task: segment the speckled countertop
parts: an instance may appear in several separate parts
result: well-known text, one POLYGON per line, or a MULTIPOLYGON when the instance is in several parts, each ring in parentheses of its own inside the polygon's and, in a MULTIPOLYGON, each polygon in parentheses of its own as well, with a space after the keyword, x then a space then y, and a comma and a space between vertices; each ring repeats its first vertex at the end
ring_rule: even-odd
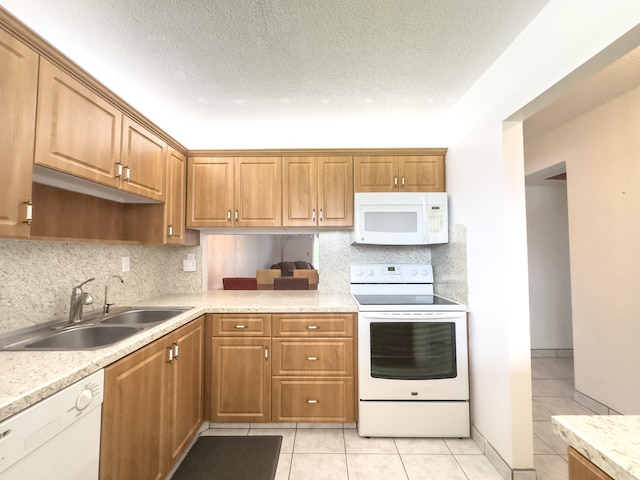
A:
POLYGON ((552 424, 554 431, 564 439, 567 443, 601 469, 616 480, 640 480, 640 416, 632 416, 612 415, 610 416, 552 416, 552 424))
POLYGON ((282 291, 261 290, 257 291, 211 291, 200 294, 180 295, 170 295, 138 301, 137 306, 191 306, 195 308, 129 338, 113 346, 91 351, 66 351, 0 352, 0 421, 5 419, 73 383, 163 336, 205 313, 267 313, 357 312, 357 306, 349 294, 324 294, 317 291, 282 291))

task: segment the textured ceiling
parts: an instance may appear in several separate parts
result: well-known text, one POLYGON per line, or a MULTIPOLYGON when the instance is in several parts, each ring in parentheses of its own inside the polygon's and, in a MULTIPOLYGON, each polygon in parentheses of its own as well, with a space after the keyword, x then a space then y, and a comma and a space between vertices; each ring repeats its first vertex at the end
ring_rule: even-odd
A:
POLYGON ((436 118, 446 113, 548 2, 546 0, 111 0, 0 0, 3 6, 188 148, 216 148, 216 128, 223 125, 252 126, 281 121, 321 124, 340 118, 436 118))
POLYGON ((554 102, 529 118, 524 123, 524 136, 525 142, 537 137, 552 130, 562 124, 591 110, 620 95, 640 86, 640 46, 619 59, 571 90, 554 102))
POLYGON ((340 117, 387 116, 436 116, 449 109, 536 15, 549 0, 208 0, 0 0, 0 4, 190 149, 203 146, 208 139, 192 138, 201 123, 212 126, 211 136, 215 139, 215 126, 227 123, 253 125, 285 119, 292 121, 313 119, 315 123, 340 117))

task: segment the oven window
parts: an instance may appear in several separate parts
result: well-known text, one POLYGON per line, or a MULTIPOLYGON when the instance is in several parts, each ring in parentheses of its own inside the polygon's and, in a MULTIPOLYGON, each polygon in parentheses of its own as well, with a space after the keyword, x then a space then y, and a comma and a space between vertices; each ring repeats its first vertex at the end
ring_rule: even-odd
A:
POLYGON ((450 322, 373 322, 370 325, 371 353, 371 376, 375 378, 409 380, 422 380, 455 378, 457 374, 456 363, 455 324, 450 322))

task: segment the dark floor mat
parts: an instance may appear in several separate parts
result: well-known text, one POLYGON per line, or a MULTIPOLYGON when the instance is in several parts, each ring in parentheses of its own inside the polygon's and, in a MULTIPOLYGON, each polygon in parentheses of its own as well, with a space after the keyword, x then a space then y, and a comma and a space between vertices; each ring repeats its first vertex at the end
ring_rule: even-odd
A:
POLYGON ((274 480, 282 441, 282 436, 202 436, 195 443, 173 476, 171 480, 274 480))

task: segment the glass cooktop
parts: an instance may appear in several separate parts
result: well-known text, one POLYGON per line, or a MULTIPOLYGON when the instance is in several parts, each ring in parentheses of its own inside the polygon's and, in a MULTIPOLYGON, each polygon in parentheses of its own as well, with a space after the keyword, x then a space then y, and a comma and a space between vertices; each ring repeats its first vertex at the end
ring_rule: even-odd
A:
POLYGON ((435 295, 422 295, 418 294, 412 295, 399 295, 395 294, 389 295, 371 295, 357 294, 353 296, 360 305, 443 305, 458 305, 457 303, 435 295))

